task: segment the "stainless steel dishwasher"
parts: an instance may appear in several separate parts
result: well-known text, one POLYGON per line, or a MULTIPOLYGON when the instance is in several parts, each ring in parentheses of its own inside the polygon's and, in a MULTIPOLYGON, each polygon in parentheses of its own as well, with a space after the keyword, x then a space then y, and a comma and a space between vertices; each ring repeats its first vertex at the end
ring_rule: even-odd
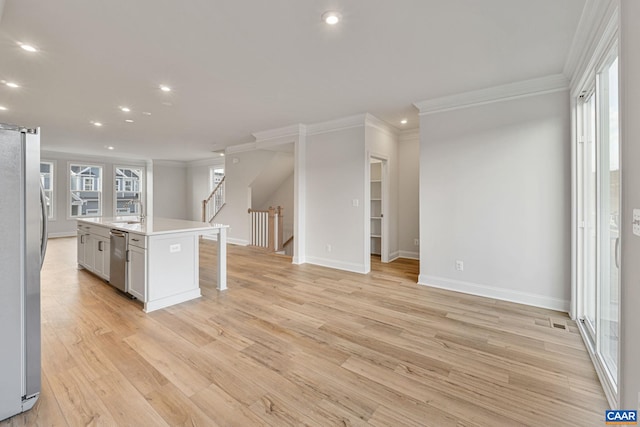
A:
POLYGON ((128 291, 127 286, 127 271, 128 233, 113 229, 110 232, 110 272, 109 281, 112 286, 126 293, 128 291))

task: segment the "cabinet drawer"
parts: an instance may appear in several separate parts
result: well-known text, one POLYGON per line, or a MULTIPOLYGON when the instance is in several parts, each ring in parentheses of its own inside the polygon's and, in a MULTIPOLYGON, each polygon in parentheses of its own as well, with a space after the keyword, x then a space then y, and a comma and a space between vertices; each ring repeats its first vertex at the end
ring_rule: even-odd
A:
POLYGON ((146 249, 147 245, 146 238, 146 236, 144 236, 132 233, 129 233, 129 244, 130 246, 134 246, 142 249, 146 249))

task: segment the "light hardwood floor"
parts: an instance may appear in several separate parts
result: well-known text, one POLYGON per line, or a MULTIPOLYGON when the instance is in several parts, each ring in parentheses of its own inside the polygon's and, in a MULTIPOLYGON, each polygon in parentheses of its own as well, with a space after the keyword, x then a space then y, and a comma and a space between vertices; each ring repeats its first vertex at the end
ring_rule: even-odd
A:
POLYGON ((373 273, 364 276, 309 265, 293 266, 288 258, 229 245, 228 290, 220 294, 215 288, 215 246, 206 241, 201 244, 201 282, 204 298, 148 314, 141 311, 139 303, 126 298, 89 273, 76 270, 74 238, 51 240, 42 279, 43 389, 36 408, 6 421, 0 426, 47 425, 65 426, 104 425, 160 426, 164 425, 235 426, 285 425, 338 426, 567 426, 602 426, 607 403, 574 323, 562 313, 415 285, 419 267, 415 261, 373 262, 373 273), (564 325, 566 329, 552 328, 552 323, 564 325))

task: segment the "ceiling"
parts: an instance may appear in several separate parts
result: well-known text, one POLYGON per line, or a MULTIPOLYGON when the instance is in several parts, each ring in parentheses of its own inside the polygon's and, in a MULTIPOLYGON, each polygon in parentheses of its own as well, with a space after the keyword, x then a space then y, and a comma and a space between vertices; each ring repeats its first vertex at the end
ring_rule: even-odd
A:
POLYGON ((44 150, 148 159, 191 160, 213 157, 212 151, 253 140, 251 133, 301 123, 315 123, 368 112, 400 129, 417 127, 418 118, 412 102, 560 73, 565 64, 586 0, 318 0, 312 1, 290 0, 109 0, 6 0, 0 24, 0 80, 19 83, 20 89, 0 85, 0 121, 41 127, 44 150), (321 14, 328 10, 338 10, 344 19, 334 27, 321 22, 321 14), (21 49, 18 42, 35 45, 40 51, 32 54, 21 49), (168 94, 158 89, 161 83, 173 87, 168 94), (119 110, 120 105, 132 108, 129 114, 119 110), (103 127, 93 126, 92 121, 103 122, 103 127))

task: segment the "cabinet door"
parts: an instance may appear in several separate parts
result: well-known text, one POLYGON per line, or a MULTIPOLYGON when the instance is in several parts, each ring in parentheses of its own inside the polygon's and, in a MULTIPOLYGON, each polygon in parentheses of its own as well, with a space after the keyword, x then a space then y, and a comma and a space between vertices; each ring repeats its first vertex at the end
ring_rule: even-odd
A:
POLYGON ((94 272, 101 277, 108 280, 109 276, 110 246, 110 242, 105 239, 100 237, 96 237, 94 241, 95 245, 94 246, 94 272))
POLYGON ((96 249, 97 244, 96 239, 93 235, 89 234, 84 234, 84 266, 89 270, 93 272, 95 271, 95 260, 96 256, 95 255, 96 249))
POLYGON ((144 302, 146 299, 146 250, 133 246, 129 246, 129 273, 128 292, 139 300, 144 302))
POLYGON ((77 263, 82 266, 84 266, 85 262, 85 255, 86 237, 83 231, 82 230, 78 230, 77 237, 77 263))

